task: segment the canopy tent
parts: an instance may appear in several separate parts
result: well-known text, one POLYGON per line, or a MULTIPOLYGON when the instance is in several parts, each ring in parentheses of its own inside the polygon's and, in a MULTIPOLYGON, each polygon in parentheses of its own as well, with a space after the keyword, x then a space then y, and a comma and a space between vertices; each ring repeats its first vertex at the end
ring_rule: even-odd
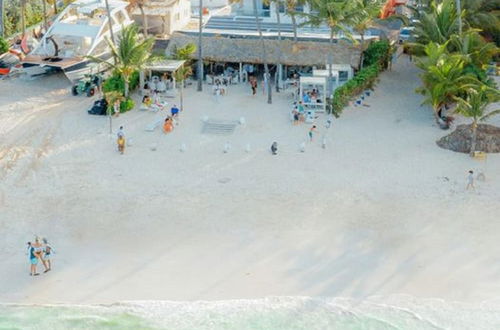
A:
POLYGON ((299 97, 305 107, 314 109, 318 111, 326 111, 326 95, 327 81, 327 77, 305 77, 300 77, 299 97), (317 95, 316 95, 315 99, 309 98, 304 98, 307 93, 312 91, 313 89, 316 90, 317 95))
MULTIPOLYGON (((313 69, 313 77, 324 77, 328 78, 329 76, 329 70, 323 70, 313 69)), ((332 77, 335 81, 337 87, 339 84, 339 71, 332 70, 332 77)))
POLYGON ((144 95, 145 76, 145 72, 148 72, 149 79, 151 80, 152 72, 167 72, 172 75, 173 83, 174 88, 176 84, 174 73, 185 64, 185 60, 159 60, 149 64, 145 65, 143 71, 140 72, 140 81, 141 91, 144 95))

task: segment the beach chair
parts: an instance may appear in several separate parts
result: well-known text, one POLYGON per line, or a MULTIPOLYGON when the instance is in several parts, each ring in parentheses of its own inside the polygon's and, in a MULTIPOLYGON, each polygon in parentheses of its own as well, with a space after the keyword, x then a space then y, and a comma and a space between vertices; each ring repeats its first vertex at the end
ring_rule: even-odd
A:
POLYGON ((151 132, 153 132, 156 128, 162 124, 163 120, 162 118, 156 118, 154 121, 147 125, 145 130, 151 132))
POLYGON ((473 155, 473 158, 479 160, 486 160, 487 154, 485 152, 479 151, 475 151, 473 155))

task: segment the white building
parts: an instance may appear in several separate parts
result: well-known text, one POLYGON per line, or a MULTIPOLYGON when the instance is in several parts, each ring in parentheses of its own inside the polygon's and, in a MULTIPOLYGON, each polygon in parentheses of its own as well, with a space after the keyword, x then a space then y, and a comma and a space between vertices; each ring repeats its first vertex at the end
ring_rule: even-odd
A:
MULTIPOLYGON (((276 8, 277 4, 273 1, 268 5, 265 1, 257 0, 257 7, 259 15, 263 18, 263 21, 273 22, 277 22, 277 15, 276 8)), ((254 16, 253 0, 243 0, 233 4, 233 14, 240 16, 254 16)), ((292 20, 290 15, 287 14, 286 9, 286 0, 283 0, 279 7, 280 19, 282 23, 291 23, 292 20)), ((299 13, 310 13, 310 8, 308 4, 304 5, 300 5, 295 7, 295 11, 299 13)), ((301 22, 305 19, 299 16, 301 15, 296 15, 297 22, 301 22)))
MULTIPOLYGON (((148 34, 166 36, 171 35, 174 31, 179 30, 186 26, 189 22, 191 17, 191 4, 190 0, 149 0, 144 7, 144 11, 147 18, 148 34)), ((140 10, 137 7, 132 13, 134 20, 142 27, 144 27, 143 18, 140 10)))
MULTIPOLYGON (((231 3, 230 2, 229 0, 202 0, 203 4, 202 2, 203 7, 208 9, 219 8, 227 6, 231 3)), ((199 8, 199 6, 200 0, 191 0, 191 7, 194 8, 199 8)))

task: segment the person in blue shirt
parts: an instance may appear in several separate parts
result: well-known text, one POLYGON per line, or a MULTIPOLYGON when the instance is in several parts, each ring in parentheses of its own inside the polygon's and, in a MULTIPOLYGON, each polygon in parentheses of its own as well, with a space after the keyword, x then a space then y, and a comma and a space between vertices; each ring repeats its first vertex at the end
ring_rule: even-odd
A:
POLYGON ((177 117, 178 117, 179 112, 179 108, 176 108, 178 107, 174 104, 172 108, 171 109, 171 113, 172 117, 176 118, 177 117))
POLYGON ((309 92, 305 94, 304 94, 303 98, 303 102, 305 103, 309 103, 311 102, 311 98, 310 97, 309 92))

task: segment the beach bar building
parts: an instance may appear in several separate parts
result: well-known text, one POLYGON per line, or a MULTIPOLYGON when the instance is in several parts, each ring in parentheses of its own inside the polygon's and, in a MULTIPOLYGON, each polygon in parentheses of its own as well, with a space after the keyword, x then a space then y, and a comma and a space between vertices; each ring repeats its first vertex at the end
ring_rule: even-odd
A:
MULTIPOLYGON (((205 33, 202 39, 202 45, 203 51, 202 55, 204 63, 221 63, 234 65, 241 73, 245 64, 260 65, 264 64, 262 56, 262 43, 257 36, 205 33)), ((309 68, 312 76, 312 69, 326 69, 328 58, 331 47, 327 40, 309 41, 299 41, 295 43, 288 39, 279 41, 273 38, 266 38, 264 42, 266 49, 266 63, 272 67, 280 63, 284 68, 284 76, 286 77, 288 68, 304 67, 309 68)), ((360 52, 359 48, 347 41, 339 40, 334 45, 334 70, 347 71, 346 75, 350 78, 359 64, 360 52)), ((188 32, 176 32, 172 35, 166 50, 167 54, 173 53, 175 49, 190 43, 198 44, 198 37, 196 33, 188 32)), ((198 54, 194 53, 193 58, 197 59, 198 54)))

